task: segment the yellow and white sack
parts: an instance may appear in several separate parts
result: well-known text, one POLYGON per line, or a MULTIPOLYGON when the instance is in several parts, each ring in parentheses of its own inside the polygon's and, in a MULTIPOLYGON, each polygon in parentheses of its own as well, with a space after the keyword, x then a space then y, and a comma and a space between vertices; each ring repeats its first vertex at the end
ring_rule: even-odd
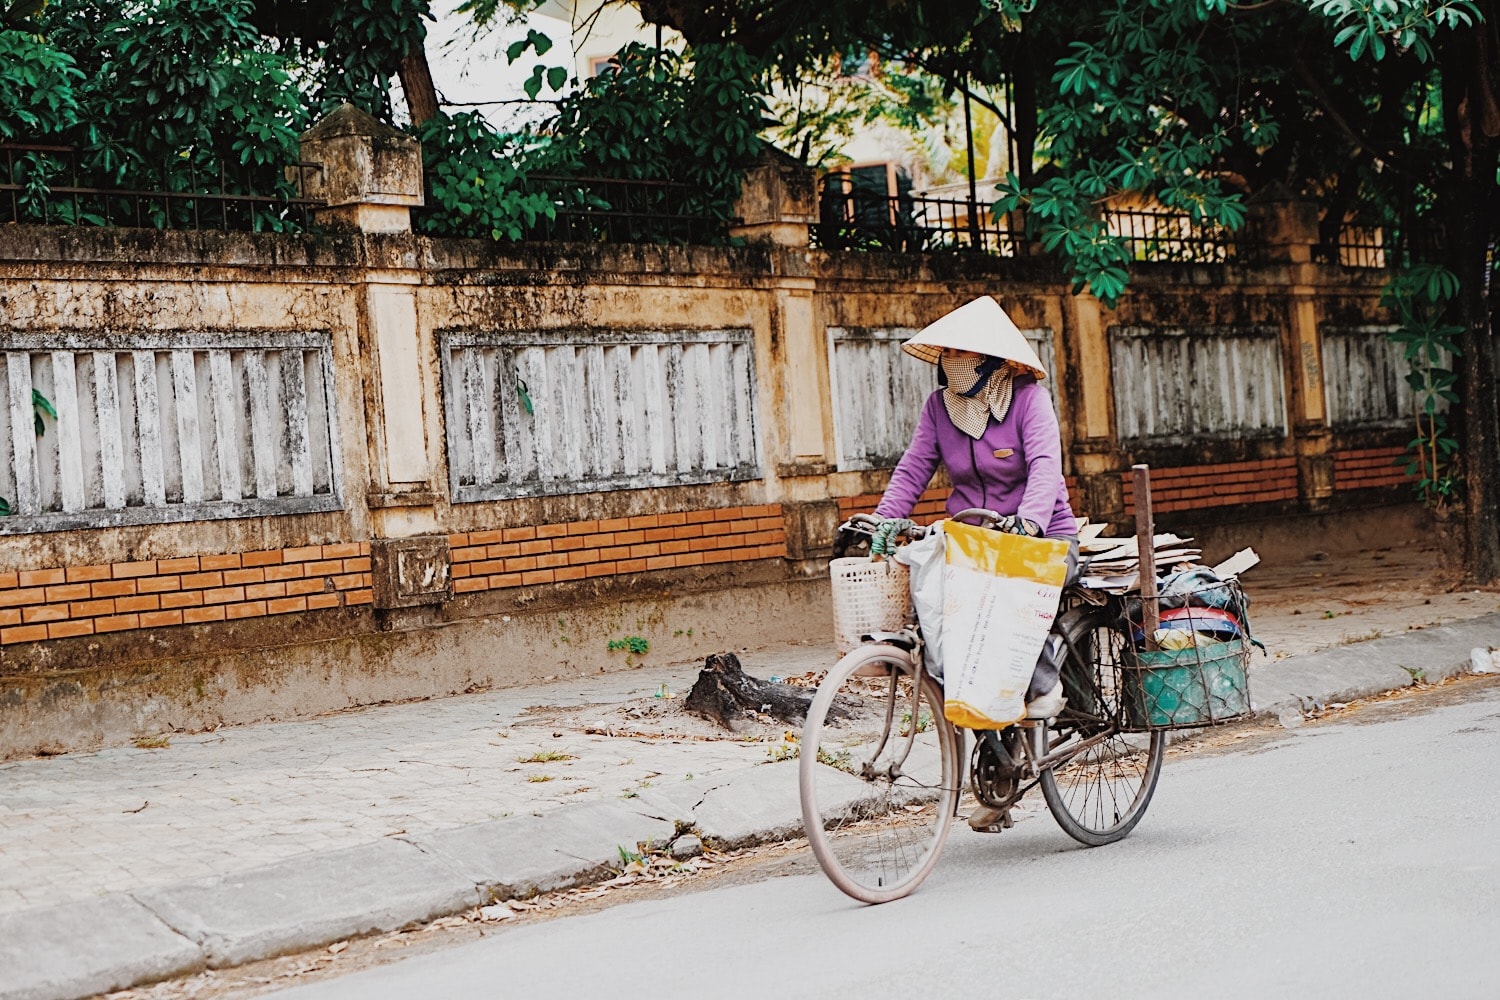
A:
POLYGON ((1025 695, 1041 649, 1055 618, 1067 572, 1068 543, 1064 540, 1031 538, 948 521, 945 525, 945 562, 942 660, 946 718, 956 725, 974 729, 998 729, 1025 717, 1025 695))

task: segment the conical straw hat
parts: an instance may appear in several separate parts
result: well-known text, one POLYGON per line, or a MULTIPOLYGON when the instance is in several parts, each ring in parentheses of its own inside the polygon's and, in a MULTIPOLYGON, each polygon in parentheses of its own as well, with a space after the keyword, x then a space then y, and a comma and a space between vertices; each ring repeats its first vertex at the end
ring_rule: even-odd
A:
POLYGON ((903 345, 903 350, 921 360, 936 364, 943 348, 971 351, 1008 360, 1028 370, 1040 380, 1047 377, 1040 360, 1021 332, 995 299, 989 296, 982 296, 950 312, 926 327, 903 345))

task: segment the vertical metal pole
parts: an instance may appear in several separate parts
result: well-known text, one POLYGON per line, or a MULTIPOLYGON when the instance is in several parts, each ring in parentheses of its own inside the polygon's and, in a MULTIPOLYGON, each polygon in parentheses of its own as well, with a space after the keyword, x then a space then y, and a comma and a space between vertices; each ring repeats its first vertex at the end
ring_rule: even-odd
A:
POLYGON ((1159 626, 1154 551, 1154 523, 1151 499, 1149 465, 1139 464, 1132 467, 1140 581, 1143 610, 1144 649, 1157 650, 1155 634, 1159 626))
POLYGON ((975 160, 973 146, 973 133, 969 90, 966 82, 962 89, 966 136, 967 169, 969 189, 968 226, 972 249, 982 249, 978 233, 978 223, 977 214, 978 210, 975 160))

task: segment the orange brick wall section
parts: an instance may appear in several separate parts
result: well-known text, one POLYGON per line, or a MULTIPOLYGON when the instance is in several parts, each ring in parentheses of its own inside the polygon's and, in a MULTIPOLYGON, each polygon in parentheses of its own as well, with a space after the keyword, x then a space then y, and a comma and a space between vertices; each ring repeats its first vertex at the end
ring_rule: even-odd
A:
MULTIPOLYGON (((913 512, 912 518, 920 523, 929 523, 946 516, 946 502, 951 492, 950 488, 930 488, 922 494, 913 512)), ((883 494, 863 494, 858 496, 838 498, 840 519, 845 520, 854 513, 867 513, 873 510, 883 494)), ((1066 482, 1070 497, 1074 497, 1075 513, 1078 484, 1074 477, 1068 476, 1066 482)))
POLYGON ((368 543, 344 543, 242 553, 25 571, 0 574, 0 645, 152 627, 221 621, 372 603, 368 543))
MULTIPOLYGON (((1153 513, 1298 499, 1297 460, 1293 457, 1184 467, 1154 468, 1150 471, 1153 513)), ((1131 472, 1123 474, 1126 514, 1134 514, 1134 488, 1131 472)))
MULTIPOLYGON (((0 645, 145 628, 214 622, 373 603, 369 543, 343 543, 241 553, 0 573, 0 645)), ((450 534, 456 594, 695 565, 786 556, 786 544, 781 505, 773 504, 450 534)))
POLYGON ((1335 488, 1341 490, 1404 485, 1410 481, 1405 471, 1405 449, 1400 447, 1385 447, 1339 451, 1334 453, 1335 470, 1334 477, 1335 488))
POLYGON ((655 570, 786 556, 786 542, 781 504, 760 505, 460 533, 448 536, 453 562, 453 590, 457 594, 655 570))
MULTIPOLYGON (((912 519, 920 523, 930 523, 945 516, 945 505, 951 490, 947 488, 930 488, 922 494, 913 510, 912 519)), ((872 512, 881 499, 882 494, 877 493, 838 498, 840 520, 847 520, 852 514, 872 512)))

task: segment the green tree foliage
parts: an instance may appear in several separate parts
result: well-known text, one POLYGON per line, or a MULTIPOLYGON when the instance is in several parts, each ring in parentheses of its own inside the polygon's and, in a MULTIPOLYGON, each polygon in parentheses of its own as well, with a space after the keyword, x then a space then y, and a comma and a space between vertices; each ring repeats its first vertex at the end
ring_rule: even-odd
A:
POLYGON ((1433 32, 1469 17, 1471 4, 1436 4, 1427 21, 1412 20, 1408 3, 1350 0, 1274 5, 1247 11, 1218 0, 1111 0, 1091 5, 1045 82, 1037 111, 1045 171, 1031 182, 1009 177, 999 209, 1028 208, 1046 245, 1068 260, 1077 282, 1111 303, 1125 288, 1127 254, 1102 226, 1102 206, 1123 196, 1147 197, 1200 221, 1237 229, 1245 223, 1245 196, 1277 187, 1322 203, 1330 242, 1349 215, 1390 228, 1433 212, 1435 179, 1448 152, 1436 112, 1440 94, 1437 69, 1427 63, 1433 32), (1389 66, 1368 57, 1390 52, 1389 66), (1387 48, 1385 36, 1400 40, 1398 47, 1387 48), (1338 46, 1355 59, 1337 57, 1338 46))
POLYGON ((350 0, 338 3, 312 4, 299 0, 255 0, 250 18, 259 31, 282 52, 295 57, 304 74, 302 87, 309 94, 315 115, 329 112, 344 102, 352 103, 382 120, 392 121, 391 84, 406 56, 422 50, 426 22, 432 19, 429 0, 350 0))
MULTIPOLYGON (((784 79, 777 73, 769 102, 773 123, 765 134, 772 143, 804 163, 825 169, 850 162, 843 150, 863 129, 885 124, 912 137, 913 142, 928 145, 938 173, 946 167, 949 132, 959 105, 946 82, 901 60, 887 61, 874 54, 853 49, 801 69, 795 79, 784 79)), ((958 140, 958 155, 962 157, 963 143, 958 140)))
POLYGON ((517 241, 534 232, 539 222, 556 217, 556 207, 547 191, 535 189, 529 175, 538 168, 545 169, 556 157, 546 142, 528 137, 500 134, 479 115, 471 112, 451 116, 441 115, 418 128, 417 137, 421 143, 430 198, 427 211, 417 216, 418 229, 430 234, 517 241))
MULTIPOLYGON (((562 98, 557 111, 535 135, 499 134, 476 114, 441 116, 420 129, 433 209, 419 218, 420 227, 431 234, 514 240, 547 235, 560 208, 608 208, 613 188, 587 184, 586 178, 674 182, 687 186, 674 196, 644 189, 631 194, 631 212, 677 213, 722 221, 730 219, 744 170, 761 151, 765 108, 757 64, 735 46, 704 45, 689 55, 634 44, 619 52, 613 66, 562 98)), ((529 38, 512 52, 519 59, 528 48, 546 49, 529 38)), ((543 80, 553 90, 566 81, 543 80)))
POLYGON ((744 170, 762 149, 761 129, 766 123, 762 68, 741 48, 732 44, 709 44, 696 47, 690 57, 633 43, 618 54, 614 65, 565 99, 549 130, 567 145, 577 172, 586 176, 686 182, 704 194, 703 210, 727 219, 744 170))
MULTIPOLYGON (((322 113, 346 100, 390 122, 390 84, 411 53, 420 52, 429 0, 364 0, 321 7, 284 0, 136 0, 120 5, 94 0, 55 0, 45 7, 18 0, 7 11, 0 47, 0 139, 74 145, 82 151, 77 179, 83 186, 148 190, 217 189, 222 181, 228 192, 293 193, 281 170, 295 159, 297 135, 322 113), (9 17, 24 2, 33 22, 9 17)), ((602 205, 599 194, 576 185, 532 182, 535 175, 676 181, 695 189, 675 210, 719 220, 729 219, 743 169, 759 153, 765 112, 763 67, 736 45, 705 44, 688 56, 636 46, 622 53, 613 68, 560 99, 558 111, 536 135, 499 135, 476 115, 437 115, 412 129, 423 142, 434 210, 418 222, 427 233, 513 240, 534 236, 559 206, 602 205)), ((29 189, 22 205, 38 220, 49 184, 66 168, 56 158, 27 156, 18 170, 29 189)), ((566 70, 539 66, 525 88, 532 98, 566 87, 566 70)), ((477 20, 508 18, 532 5, 528 0, 501 0, 468 9, 477 20)), ((102 205, 84 205, 76 220, 72 202, 48 203, 48 219, 103 222, 102 205)), ((547 51, 552 41, 534 30, 511 51, 512 58, 547 51)), ((168 224, 171 206, 153 203, 156 224, 168 224)), ((268 210, 261 224, 278 227, 284 221, 268 210)))
MULTIPOLYGON (((50 183, 61 174, 87 187, 180 191, 215 189, 270 192, 285 184, 281 169, 294 158, 296 135, 310 120, 288 60, 270 49, 250 22, 252 0, 143 0, 130 4, 105 4, 90 0, 57 0, 33 11, 26 29, 0 31, 0 52, 18 53, 15 62, 0 57, 0 140, 73 145, 80 150, 76 165, 40 153, 24 158, 18 168, 29 189, 21 208, 37 213, 50 183)), ((76 205, 70 200, 50 204, 48 217, 65 221, 102 221, 108 206, 96 200, 76 205)), ((158 225, 185 205, 154 202, 149 209, 158 225)), ((281 224, 272 212, 260 221, 269 227, 281 224)))
POLYGON ((1448 405, 1461 402, 1456 392, 1457 376, 1451 368, 1451 358, 1460 352, 1456 339, 1464 332, 1462 327, 1444 320, 1452 299, 1459 293, 1458 278, 1441 265, 1419 264, 1396 273, 1383 291, 1382 302, 1396 314, 1399 326, 1392 338, 1401 344, 1410 369, 1407 378, 1417 403, 1414 419, 1415 436, 1408 444, 1407 471, 1419 496, 1432 507, 1456 500, 1458 488, 1456 459, 1460 446, 1450 427, 1446 411, 1448 405))
POLYGON ((0 30, 0 65, 9 67, 8 71, 0 73, 0 141, 18 141, 29 136, 54 135, 71 126, 76 119, 77 103, 73 88, 83 75, 66 56, 27 30, 0 30))

